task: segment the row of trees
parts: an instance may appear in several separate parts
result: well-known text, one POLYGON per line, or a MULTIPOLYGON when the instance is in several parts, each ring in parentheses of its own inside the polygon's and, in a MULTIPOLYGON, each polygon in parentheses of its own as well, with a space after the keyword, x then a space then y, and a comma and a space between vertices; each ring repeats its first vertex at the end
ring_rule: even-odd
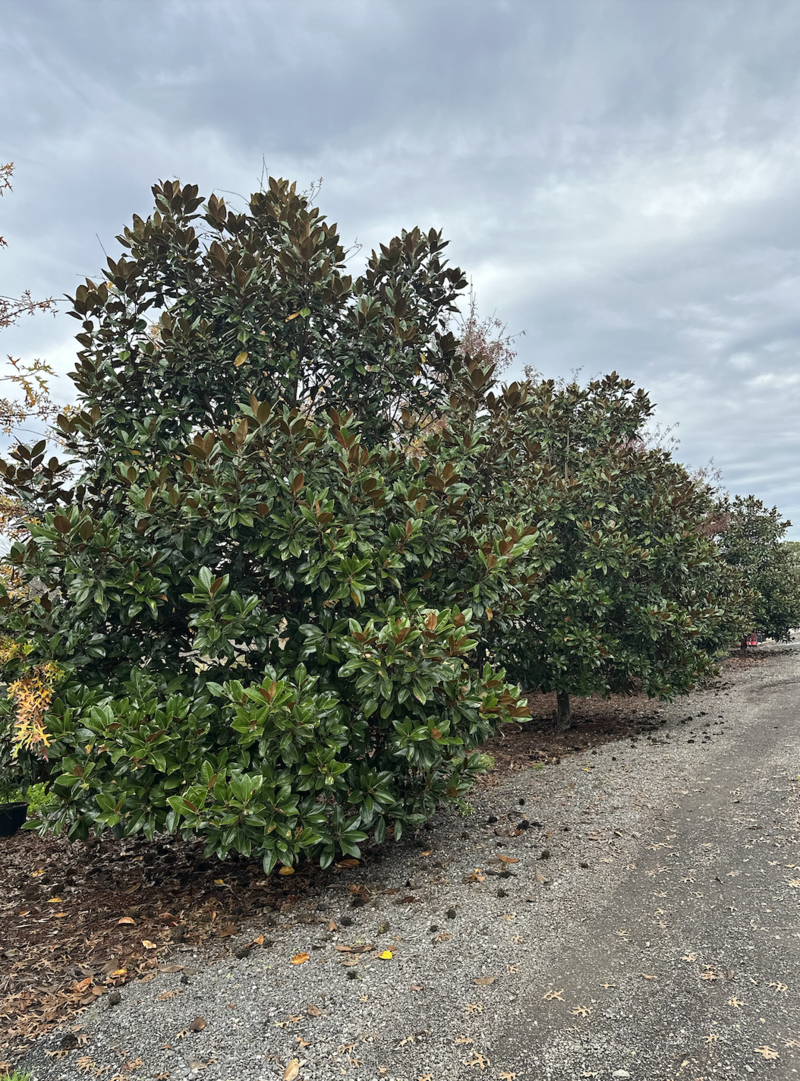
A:
POLYGON ((665 699, 684 692, 713 671, 715 656, 779 602, 782 614, 769 629, 782 635, 800 613, 800 592, 793 562, 783 580, 774 553, 787 522, 753 504, 726 503, 646 438, 652 406, 646 394, 615 374, 582 387, 532 379, 500 387, 474 311, 468 335, 454 336, 451 324, 465 276, 445 261, 441 234, 411 230, 372 253, 362 277, 347 275, 339 233, 292 184, 272 179, 239 214, 213 195, 204 203, 195 186, 156 185, 154 212, 118 237, 126 253, 76 290, 71 313, 80 323, 75 407, 56 421, 63 454, 50 455, 46 441, 16 447, 0 471, 22 535, 8 553, 15 593, 0 596, 6 700, 18 767, 52 783, 44 828, 82 838, 94 830, 203 833, 210 853, 259 853, 267 870, 312 855, 325 865, 363 842, 417 826, 443 801, 463 798, 481 765, 477 749, 501 723, 528 714, 519 688, 557 691, 560 725, 569 724, 569 696, 639 689, 665 699), (746 575, 745 509, 773 523, 771 593, 746 575))

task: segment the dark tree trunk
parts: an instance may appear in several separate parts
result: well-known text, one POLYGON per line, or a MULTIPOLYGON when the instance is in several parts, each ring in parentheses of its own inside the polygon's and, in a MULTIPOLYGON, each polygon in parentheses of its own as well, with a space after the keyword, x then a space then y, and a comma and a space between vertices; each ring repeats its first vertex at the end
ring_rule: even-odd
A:
POLYGON ((742 654, 745 654, 747 650, 747 643, 748 645, 747 637, 743 637, 740 642, 740 650, 742 654))
POLYGON ((571 712, 569 696, 568 692, 559 691, 557 694, 557 706, 556 729, 559 733, 565 731, 570 727, 571 721, 571 712))

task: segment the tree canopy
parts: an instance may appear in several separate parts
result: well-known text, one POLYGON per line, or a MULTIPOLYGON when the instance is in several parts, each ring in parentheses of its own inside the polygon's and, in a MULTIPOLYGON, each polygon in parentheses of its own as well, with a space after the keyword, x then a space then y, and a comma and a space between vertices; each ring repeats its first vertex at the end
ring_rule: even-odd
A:
POLYGON ((46 825, 78 837, 105 825, 120 833, 181 829, 205 834, 210 852, 259 852, 267 869, 308 853, 329 864, 339 853, 355 854, 368 829, 378 838, 424 820, 442 799, 460 799, 480 766, 474 751, 501 721, 527 712, 501 670, 477 661, 473 602, 494 594, 505 567, 532 542, 519 522, 512 545, 495 524, 475 537, 461 509, 469 494, 461 466, 478 452, 439 430, 423 439, 426 412, 447 410, 449 392, 470 375, 446 326, 446 312, 464 277, 444 264, 438 233, 406 232, 371 258, 366 275, 353 284, 341 274, 342 253, 334 230, 285 182, 271 181, 269 192, 253 195, 249 214, 232 216, 213 195, 204 207, 202 243, 191 224, 201 202, 194 187, 156 186, 156 211, 121 236, 134 258, 110 261, 105 283, 88 282, 76 292, 73 312, 81 321, 76 410, 57 419, 68 458, 47 457, 45 442, 18 448, 0 468, 8 491, 20 502, 29 539, 15 544, 9 558, 20 583, 41 582, 37 595, 0 609, 9 641, 10 694, 21 752, 45 754, 56 786, 46 825), (458 587, 438 579, 456 553, 469 552, 458 587), (484 546, 504 553, 487 563, 484 546))
POLYGON ((757 632, 780 641, 788 641, 791 628, 800 626, 800 568, 791 546, 783 539, 792 522, 783 518, 776 507, 768 508, 753 495, 721 498, 717 508, 719 526, 718 539, 719 549, 725 561, 739 572, 749 588, 757 594, 754 601, 751 625, 745 630, 757 632))

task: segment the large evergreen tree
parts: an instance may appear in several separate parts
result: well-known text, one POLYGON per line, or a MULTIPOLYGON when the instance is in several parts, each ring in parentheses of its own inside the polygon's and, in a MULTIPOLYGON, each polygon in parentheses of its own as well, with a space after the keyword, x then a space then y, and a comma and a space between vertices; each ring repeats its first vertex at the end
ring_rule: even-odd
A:
POLYGON ((87 282, 75 294, 73 314, 81 321, 76 410, 58 420, 69 459, 47 458, 44 443, 18 449, 0 468, 8 491, 20 502, 29 539, 14 546, 9 559, 20 582, 42 585, 22 608, 5 601, 6 669, 20 752, 47 754, 55 791, 46 826, 84 837, 91 826, 123 833, 181 829, 205 834, 210 852, 262 852, 266 868, 312 853, 328 864, 338 852, 354 853, 369 829, 378 837, 424 820, 442 799, 457 799, 468 789, 479 762, 471 753, 502 719, 524 711, 498 671, 476 664, 471 601, 494 596, 506 562, 532 541, 520 535, 491 568, 472 555, 457 589, 439 575, 458 551, 505 544, 505 532, 496 526, 474 537, 460 510, 469 489, 461 475, 476 450, 438 434, 422 438, 427 419, 449 409, 449 393, 471 376, 446 325, 462 273, 445 265, 439 233, 405 232, 369 259, 365 274, 353 282, 345 273, 337 231, 286 182, 274 181, 237 215, 212 195, 204 206, 194 186, 157 185, 155 211, 120 236, 130 255, 109 261, 104 283, 87 282))

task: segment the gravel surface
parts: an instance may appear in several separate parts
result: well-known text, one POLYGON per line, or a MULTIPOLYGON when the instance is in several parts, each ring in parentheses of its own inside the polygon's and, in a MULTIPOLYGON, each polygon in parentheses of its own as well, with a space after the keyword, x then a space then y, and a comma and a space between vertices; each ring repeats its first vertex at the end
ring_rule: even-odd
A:
POLYGON ((770 649, 769 663, 740 669, 715 688, 656 711, 651 734, 519 773, 473 796, 475 815, 441 814, 413 840, 384 848, 364 866, 332 874, 287 916, 268 916, 232 941, 230 957, 210 963, 176 946, 153 981, 131 984, 83 1014, 82 1025, 39 1040, 22 1064, 39 1081, 72 1081, 79 1078, 244 1081, 285 1078, 300 1081, 460 1081, 479 1077, 508 1081, 633 1078, 651 1081, 800 1077, 800 941, 799 754, 800 647, 770 649))

